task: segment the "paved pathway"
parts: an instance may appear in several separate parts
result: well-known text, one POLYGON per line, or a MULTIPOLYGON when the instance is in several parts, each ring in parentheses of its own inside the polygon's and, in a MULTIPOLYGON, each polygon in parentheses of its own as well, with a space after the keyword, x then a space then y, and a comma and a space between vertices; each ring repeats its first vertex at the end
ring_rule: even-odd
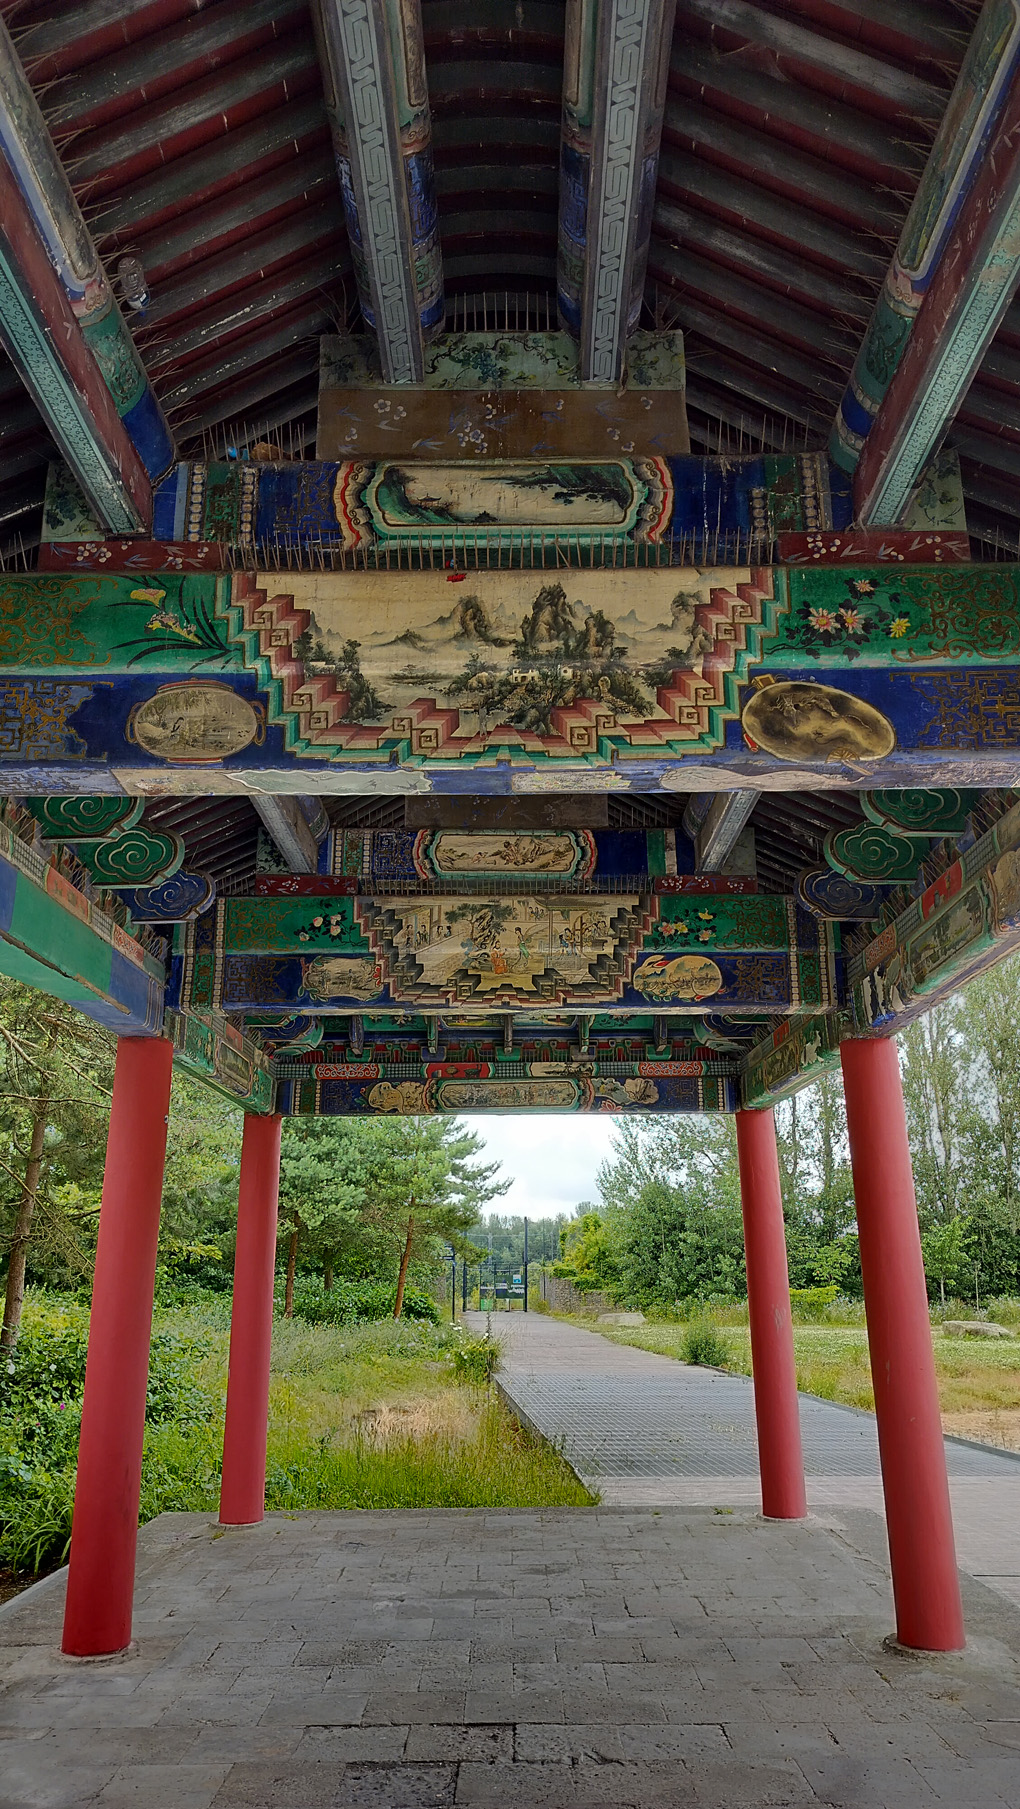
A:
MULTIPOLYGON (((574 1468, 607 1504, 633 1506, 751 1505, 759 1501, 752 1385, 747 1378, 691 1367, 539 1314, 494 1314, 490 1325, 505 1347, 500 1386, 521 1415, 561 1448, 574 1468)), ((1020 1459, 949 1439, 946 1444, 961 1566, 1020 1604, 1020 1459)), ((882 1512, 875 1417, 801 1395, 801 1422, 809 1500, 814 1511, 854 1506, 882 1512)), ((485 1324, 482 1315, 469 1315, 478 1330, 485 1324)))

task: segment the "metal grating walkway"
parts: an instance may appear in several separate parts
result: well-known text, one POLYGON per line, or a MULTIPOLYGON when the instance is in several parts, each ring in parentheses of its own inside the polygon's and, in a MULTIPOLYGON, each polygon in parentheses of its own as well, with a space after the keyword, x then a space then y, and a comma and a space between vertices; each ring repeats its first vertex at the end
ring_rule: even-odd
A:
MULTIPOLYGON (((505 1350, 499 1376, 501 1390, 521 1416, 559 1447, 577 1473, 597 1486, 604 1478, 756 1478, 757 1448, 752 1385, 749 1378, 689 1367, 670 1358, 614 1343, 597 1335, 538 1314, 493 1316, 492 1327, 505 1350)), ((879 1478, 879 1463, 874 1416, 801 1395, 801 1423, 806 1473, 809 1478, 879 1478)), ((1020 1462, 980 1447, 946 1441, 948 1464, 952 1478, 1020 1478, 1020 1462)))

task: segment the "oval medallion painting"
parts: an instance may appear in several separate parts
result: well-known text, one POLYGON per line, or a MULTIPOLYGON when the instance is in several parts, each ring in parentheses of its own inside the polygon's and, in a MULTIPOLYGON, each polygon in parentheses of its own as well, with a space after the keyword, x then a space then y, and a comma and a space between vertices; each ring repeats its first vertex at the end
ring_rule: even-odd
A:
POLYGON ((888 756, 896 746, 894 726, 880 711, 862 699, 828 685, 800 680, 763 685, 750 699, 742 712, 741 723, 748 740, 764 751, 780 759, 790 761, 839 762, 874 761, 888 756))
POLYGON ((717 993, 723 988, 723 975, 716 963, 708 957, 692 953, 678 956, 656 955, 647 959, 636 969, 633 982, 635 989, 651 1000, 663 1002, 684 1001, 698 1001, 717 993))
POLYGON ((165 685, 131 711, 125 730, 126 738, 154 757, 171 763, 192 765, 218 763, 265 739, 265 715, 262 706, 253 704, 225 684, 207 680, 194 680, 165 685))

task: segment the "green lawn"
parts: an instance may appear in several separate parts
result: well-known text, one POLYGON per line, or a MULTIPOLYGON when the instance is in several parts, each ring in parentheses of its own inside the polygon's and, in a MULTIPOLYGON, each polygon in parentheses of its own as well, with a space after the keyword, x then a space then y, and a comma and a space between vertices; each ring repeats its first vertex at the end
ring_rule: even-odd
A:
MULTIPOLYGON (((982 1342, 949 1337, 936 1329, 933 1335, 942 1414, 949 1416, 1020 1412, 1020 1339, 982 1342)), ((865 1328, 803 1325, 794 1327, 794 1343, 799 1387, 806 1392, 849 1405, 873 1410, 874 1404, 865 1328)), ((678 1324, 652 1323, 637 1328, 597 1328, 606 1336, 618 1342, 680 1358, 685 1327, 678 1324)), ((749 1334, 746 1327, 722 1326, 718 1329, 730 1349, 729 1368, 751 1374, 749 1334)))

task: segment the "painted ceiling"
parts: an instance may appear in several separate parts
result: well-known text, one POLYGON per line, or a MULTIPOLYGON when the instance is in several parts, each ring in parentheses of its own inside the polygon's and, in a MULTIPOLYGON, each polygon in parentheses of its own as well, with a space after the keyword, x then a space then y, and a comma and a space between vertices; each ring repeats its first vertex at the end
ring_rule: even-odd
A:
MULTIPOLYGON (((645 304, 645 325, 678 326, 686 333, 690 435, 695 452, 822 445, 979 8, 969 0, 678 0, 645 304)), ((70 0, 17 0, 2 7, 105 259, 135 253, 146 271, 152 301, 135 323, 137 341, 186 454, 282 433, 287 451, 310 452, 314 438, 319 336, 357 319, 354 285, 308 12, 303 0, 70 0)), ((552 326, 564 12, 557 0, 423 0, 449 326, 552 326)), ((1015 552, 1020 526, 1020 303, 1006 316, 954 426, 972 535, 1015 552)), ((0 364, 0 543, 37 540, 48 443, 37 414, 11 368, 0 364)))

